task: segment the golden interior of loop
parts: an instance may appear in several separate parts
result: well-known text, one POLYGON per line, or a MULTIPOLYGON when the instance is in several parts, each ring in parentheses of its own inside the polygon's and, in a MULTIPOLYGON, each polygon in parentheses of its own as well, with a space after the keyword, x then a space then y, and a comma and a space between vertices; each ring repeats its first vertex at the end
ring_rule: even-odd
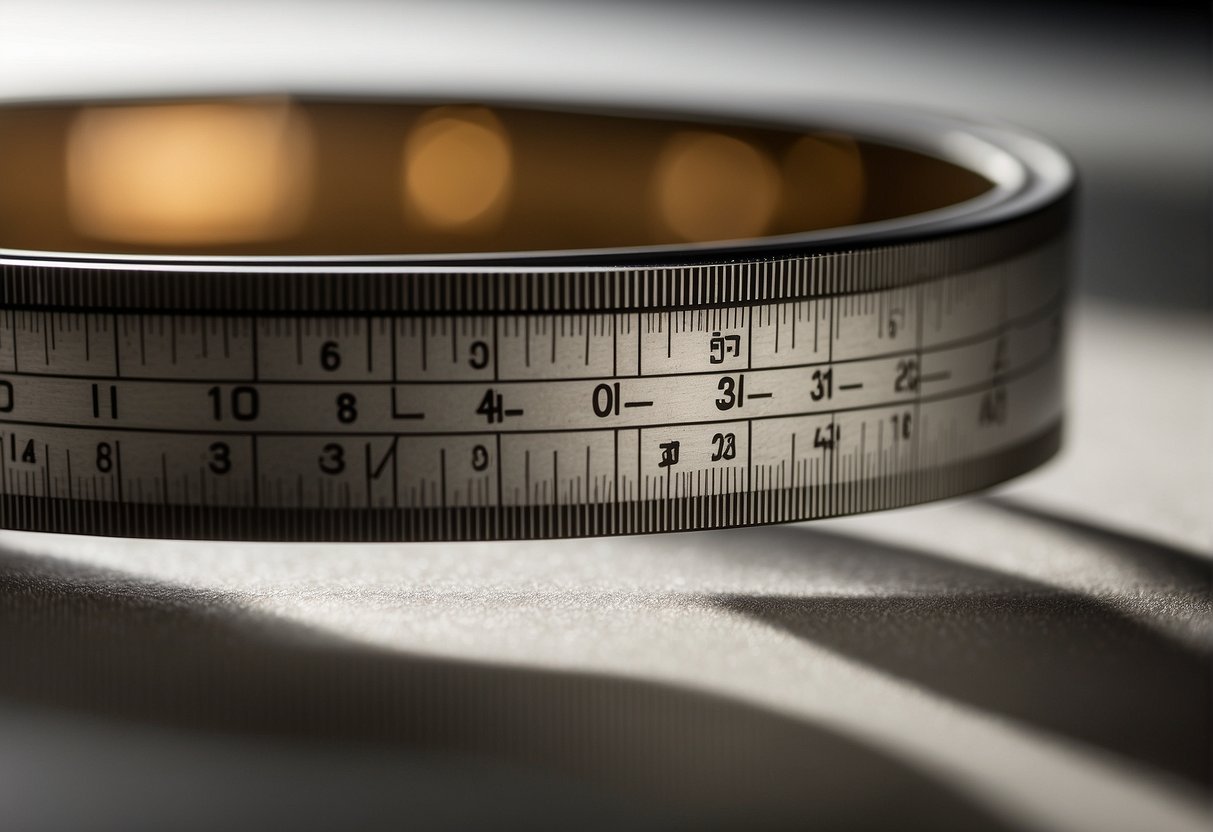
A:
POLYGON ((664 119, 469 105, 436 106, 380 102, 247 98, 0 107, 0 248, 140 254, 235 254, 268 255, 428 254, 599 248, 740 240, 845 226, 914 214, 970 200, 993 186, 986 178, 935 157, 826 130, 793 130, 664 119))

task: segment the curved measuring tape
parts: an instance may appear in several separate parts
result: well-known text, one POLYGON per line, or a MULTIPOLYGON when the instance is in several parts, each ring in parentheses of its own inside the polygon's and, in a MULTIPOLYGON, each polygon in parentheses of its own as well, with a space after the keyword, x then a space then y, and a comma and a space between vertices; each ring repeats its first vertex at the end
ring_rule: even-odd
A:
POLYGON ((994 188, 961 204, 908 218, 730 244, 436 257, 133 257, 0 249, 0 525, 15 529, 114 535, 285 540, 458 540, 646 533, 796 521, 909 505, 988 486, 1039 465, 1058 448, 1061 416, 1060 350, 1071 168, 1057 150, 1017 131, 881 111, 837 108, 812 111, 814 119, 923 150, 984 175, 994 188))

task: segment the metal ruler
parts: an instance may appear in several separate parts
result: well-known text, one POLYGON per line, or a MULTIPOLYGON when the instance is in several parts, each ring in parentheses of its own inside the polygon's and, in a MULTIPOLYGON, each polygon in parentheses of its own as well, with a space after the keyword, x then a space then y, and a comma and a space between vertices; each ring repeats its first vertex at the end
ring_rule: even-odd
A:
POLYGON ((1060 340, 1065 250, 1057 210, 1007 227, 913 244, 661 267, 461 269, 344 264, 255 266, 60 262, 0 257, 0 523, 10 528, 138 536, 350 540, 456 540, 645 533, 804 520, 911 504, 980 488, 1033 467, 1057 449, 1060 423, 1060 340))

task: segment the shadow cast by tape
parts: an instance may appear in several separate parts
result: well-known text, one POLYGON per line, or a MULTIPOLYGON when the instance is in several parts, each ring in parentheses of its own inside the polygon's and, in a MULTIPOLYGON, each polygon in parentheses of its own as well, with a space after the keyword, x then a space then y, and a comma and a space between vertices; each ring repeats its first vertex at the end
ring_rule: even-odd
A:
POLYGON ((1001 823, 937 778, 883 751, 827 728, 709 693, 635 679, 453 660, 373 648, 243 608, 235 597, 136 579, 59 560, 0 550, 0 698, 48 709, 219 735, 236 734, 324 743, 343 742, 498 759, 575 778, 620 797, 639 812, 698 828, 801 828, 807 816, 820 828, 879 828, 908 819, 935 829, 1003 828, 1001 823))
MULTIPOLYGON (((1155 766, 1207 791, 1213 784, 1209 739, 1213 724, 1213 646, 1175 638, 1130 615, 1111 601, 905 547, 796 526, 758 529, 747 545, 768 552, 798 552, 808 560, 827 550, 833 558, 905 571, 949 575, 955 589, 828 596, 721 594, 714 600, 723 608, 768 624, 956 701, 1155 766)), ((1208 598, 1209 565, 1188 553, 1116 533, 1113 557, 1152 560, 1152 570, 1174 586, 1177 605, 1208 598)), ((1094 536, 1106 546, 1108 533, 1044 513, 1006 507, 1038 522, 1064 525, 1069 532, 1094 536)), ((1166 598, 1156 598, 1157 606, 1166 607, 1166 598)))

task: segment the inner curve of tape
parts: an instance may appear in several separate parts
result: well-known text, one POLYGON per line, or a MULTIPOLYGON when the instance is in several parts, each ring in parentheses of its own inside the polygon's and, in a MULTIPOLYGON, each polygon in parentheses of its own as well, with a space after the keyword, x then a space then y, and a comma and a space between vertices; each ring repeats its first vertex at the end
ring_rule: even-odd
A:
POLYGON ((825 130, 797 131, 713 123, 468 105, 426 106, 389 103, 247 98, 0 107, 0 247, 133 254, 397 254, 570 249, 720 241, 816 230, 909 215, 962 202, 989 190, 991 182, 954 164, 916 152, 825 130))

